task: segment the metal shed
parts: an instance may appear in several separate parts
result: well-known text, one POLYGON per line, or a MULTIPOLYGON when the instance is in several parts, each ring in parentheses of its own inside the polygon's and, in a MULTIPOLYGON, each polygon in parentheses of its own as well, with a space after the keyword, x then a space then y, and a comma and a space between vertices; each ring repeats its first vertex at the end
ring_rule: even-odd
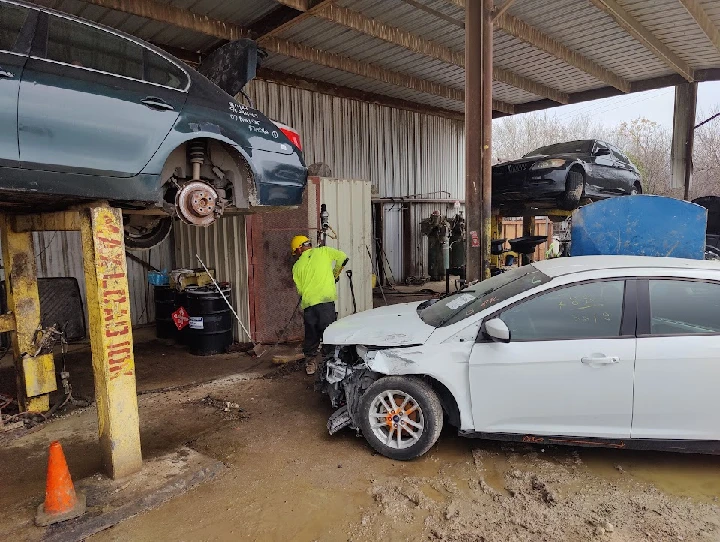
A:
MULTIPOLYGON (((308 163, 323 162, 330 166, 333 177, 371 180, 375 200, 385 199, 387 213, 401 205, 443 208, 469 196, 469 209, 479 208, 482 197, 465 192, 473 181, 465 174, 466 156, 473 158, 467 170, 479 174, 481 153, 475 129, 466 145, 465 108, 479 102, 478 87, 468 92, 468 59, 477 60, 479 52, 467 47, 466 10, 482 4, 492 25, 492 116, 496 117, 668 86, 678 86, 673 184, 689 183, 691 140, 687 119, 693 115, 695 83, 720 79, 720 5, 714 0, 503 0, 427 0, 261 0, 250 2, 227 2, 214 0, 34 0, 41 4, 106 24, 155 43, 193 65, 228 40, 251 36, 270 53, 249 91, 263 112, 300 130, 308 163)), ((418 239, 416 219, 429 209, 415 210, 410 225, 389 214, 384 240, 399 278, 420 264, 424 247, 403 246, 402 236, 418 239)), ((475 108, 469 120, 479 119, 475 108)))

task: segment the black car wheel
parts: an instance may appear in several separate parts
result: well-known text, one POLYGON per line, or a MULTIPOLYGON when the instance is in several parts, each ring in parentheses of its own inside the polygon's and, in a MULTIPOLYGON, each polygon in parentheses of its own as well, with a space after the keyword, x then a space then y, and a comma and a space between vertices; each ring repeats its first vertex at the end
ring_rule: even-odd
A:
POLYGON ((630 195, 638 195, 643 193, 642 188, 640 184, 636 182, 630 192, 630 195))
POLYGON ((566 210, 574 210, 579 207, 582 195, 584 191, 584 177, 582 173, 576 170, 572 170, 568 172, 565 187, 565 191, 561 197, 559 203, 560 208, 566 210))
POLYGON ((159 244, 166 239, 172 228, 172 217, 149 217, 145 220, 140 220, 136 217, 124 217, 124 237, 126 249, 133 250, 144 250, 149 249, 159 244))
POLYGON ((358 415, 360 428, 368 443, 380 454, 395 460, 408 460, 416 458, 427 452, 437 441, 443 426, 443 409, 437 396, 430 386, 421 380, 413 377, 390 376, 382 378, 373 383, 366 391, 361 400, 358 415))

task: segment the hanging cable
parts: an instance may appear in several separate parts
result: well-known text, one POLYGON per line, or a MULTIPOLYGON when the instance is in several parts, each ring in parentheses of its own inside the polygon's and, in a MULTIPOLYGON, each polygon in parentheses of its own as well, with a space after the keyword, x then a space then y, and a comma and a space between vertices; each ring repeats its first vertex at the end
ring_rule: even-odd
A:
POLYGON ((720 117, 720 112, 718 112, 705 120, 694 126, 694 130, 713 120, 718 117, 720 117))

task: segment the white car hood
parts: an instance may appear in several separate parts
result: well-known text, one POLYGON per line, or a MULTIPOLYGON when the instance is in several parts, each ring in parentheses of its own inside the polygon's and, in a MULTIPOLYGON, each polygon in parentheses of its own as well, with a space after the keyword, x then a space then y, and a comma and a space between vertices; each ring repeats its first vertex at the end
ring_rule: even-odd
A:
POLYGON ((399 346, 417 345, 425 343, 436 328, 424 323, 417 314, 416 309, 421 302, 400 304, 373 309, 345 317, 329 326, 324 333, 323 340, 324 344, 331 345, 399 346))

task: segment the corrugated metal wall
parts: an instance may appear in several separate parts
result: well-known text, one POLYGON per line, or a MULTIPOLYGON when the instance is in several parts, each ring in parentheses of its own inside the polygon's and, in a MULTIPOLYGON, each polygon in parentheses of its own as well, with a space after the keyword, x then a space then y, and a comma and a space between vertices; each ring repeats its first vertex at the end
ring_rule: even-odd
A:
MULTIPOLYGON (((371 189, 369 181, 320 178, 320 201, 327 205, 330 224, 337 233, 337 240, 327 239, 327 245, 341 250, 347 254, 350 260, 347 269, 352 269, 354 291, 358 312, 373 309, 372 289, 371 285, 372 265, 368 252, 372 240, 371 212, 371 189)), ((344 272, 338 283, 338 299, 336 306, 340 318, 352 314, 353 308, 349 280, 344 272)))
MULTIPOLYGON (((86 298, 80 232, 47 231, 32 233, 37 266, 38 277, 73 277, 77 279, 84 304, 86 298)), ((130 294, 132 324, 136 325, 154 322, 155 315, 153 290, 147 281, 147 268, 127 257, 128 283, 130 294)), ((147 251, 132 251, 131 254, 159 269, 172 269, 172 259, 169 240, 167 238, 163 243, 147 251)), ((87 324, 87 311, 84 305, 85 314, 87 324)))
MULTIPOLYGON (((230 282, 232 290, 232 303, 245 328, 249 330, 248 265, 245 217, 241 215, 221 218, 214 224, 206 228, 190 226, 178 221, 174 224, 175 252, 176 267, 192 269, 201 267, 196 258, 197 253, 207 267, 215 270, 217 280, 230 282)), ((234 338, 241 342, 249 342, 250 338, 236 321, 234 321, 234 338)))
MULTIPOLYGON (((334 178, 370 180, 375 194, 381 197, 419 195, 432 198, 464 199, 464 124, 459 121, 340 98, 259 80, 251 82, 249 93, 257 108, 272 118, 292 126, 300 132, 307 164, 323 162, 328 165, 334 178)), ((385 248, 393 273, 398 280, 403 280, 402 249, 402 215, 399 203, 384 205, 384 236, 385 248)), ((419 220, 427 215, 425 206, 414 212, 411 235, 413 246, 426 247, 427 243, 420 235, 419 220)), ((426 249, 413 250, 412 269, 419 269, 427 264, 426 249)))

